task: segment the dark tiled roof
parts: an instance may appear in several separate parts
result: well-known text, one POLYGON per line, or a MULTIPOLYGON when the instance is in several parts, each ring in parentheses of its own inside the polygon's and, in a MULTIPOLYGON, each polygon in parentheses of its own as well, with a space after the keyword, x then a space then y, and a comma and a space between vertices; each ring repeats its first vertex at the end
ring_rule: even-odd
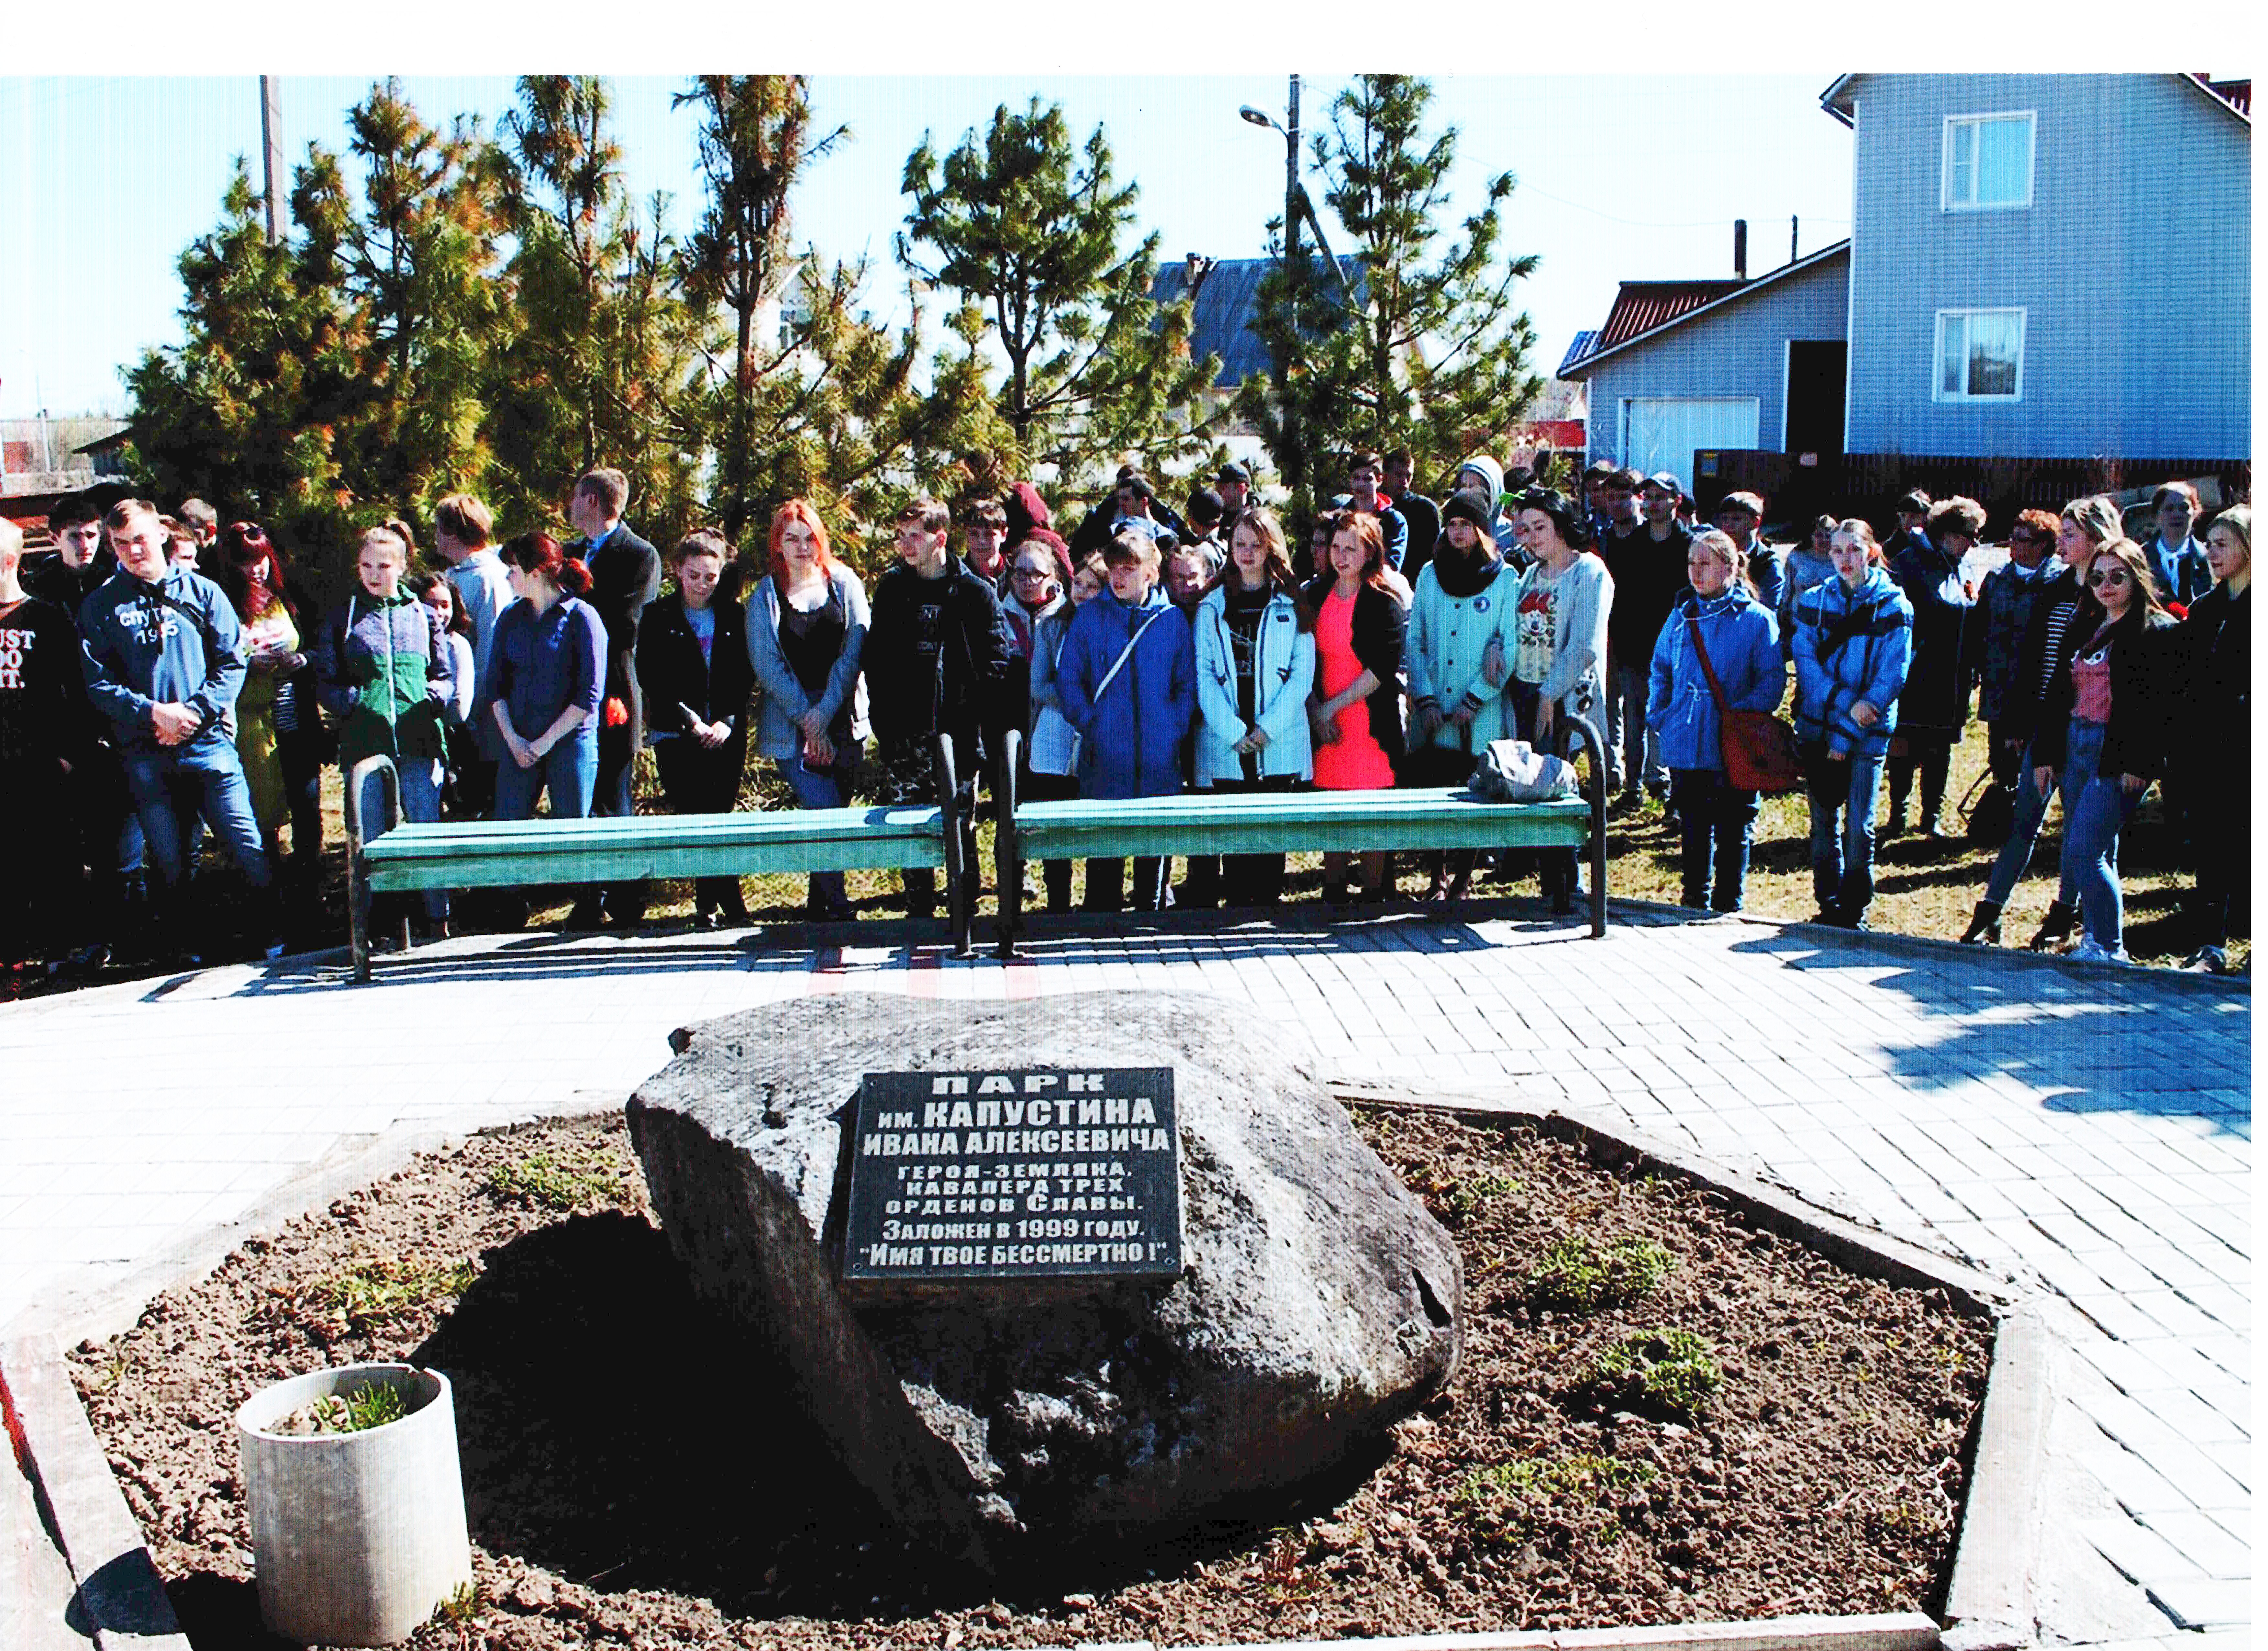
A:
MULTIPOLYGON (((1192 306, 1191 356, 1197 360, 1216 353, 1222 362, 1215 387, 1233 390, 1250 376, 1269 372, 1271 365, 1265 345, 1249 328, 1262 278, 1276 265, 1273 259, 1219 260, 1211 264, 1197 286, 1192 306)), ((1153 276, 1152 299, 1163 306, 1181 299, 1189 285, 1189 267, 1185 260, 1162 264, 1153 276)), ((1352 257, 1341 257, 1339 266, 1358 298, 1363 290, 1359 264, 1352 257)), ((1318 278, 1329 280, 1318 260, 1318 278)))
POLYGON ((1595 344, 1599 335, 1596 329, 1578 330, 1570 347, 1563 357, 1559 369, 1561 372, 1583 358, 1595 344))
POLYGON ((1622 282, 1618 296, 1592 348, 1602 351, 1645 333, 1740 290, 1747 282, 1727 278, 1711 280, 1622 282))
POLYGON ((2250 78, 2223 80, 2214 80, 2202 73, 2193 77, 2200 85, 2249 118, 2251 82, 2250 78))

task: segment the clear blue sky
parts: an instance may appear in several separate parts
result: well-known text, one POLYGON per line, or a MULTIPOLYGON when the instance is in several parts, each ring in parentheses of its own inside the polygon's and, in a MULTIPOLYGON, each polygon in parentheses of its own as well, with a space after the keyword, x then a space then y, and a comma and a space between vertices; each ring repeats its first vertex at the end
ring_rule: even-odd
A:
MULTIPOLYGON (((1577 329, 1599 324, 1620 279, 1729 274, 1733 219, 1749 219, 1752 273, 1784 261, 1794 213, 1807 254, 1848 232, 1850 137, 1816 103, 1837 66, 1806 72, 1697 77, 1434 76, 1437 115, 1461 130, 1454 211, 1468 210, 1493 171, 1517 173, 1506 245, 1543 258, 1525 292, 1544 369, 1556 364, 1577 329)), ((0 416, 123 410, 120 370, 147 347, 179 343, 179 252, 217 221, 219 198, 238 155, 257 173, 260 141, 256 77, 26 77, 0 78, 0 212, 18 254, 0 262, 0 416)), ((850 126, 854 138, 812 170, 796 203, 799 236, 833 257, 872 256, 876 312, 901 310, 890 240, 906 210, 899 188, 905 157, 928 129, 944 149, 1003 101, 1059 100, 1079 135, 1106 126, 1121 174, 1141 184, 1140 227, 1160 232, 1160 255, 1260 256, 1266 219, 1282 210, 1282 140, 1236 118, 1248 101, 1282 117, 1286 77, 1024 74, 936 77, 814 76, 814 99, 822 120, 850 126)), ((681 229, 699 210, 692 113, 669 107, 683 77, 623 76, 612 81, 630 182, 639 195, 668 191, 681 229)), ((343 112, 369 89, 372 75, 283 76, 285 158, 303 158, 310 140, 344 150, 343 112)), ((476 113, 490 129, 512 100, 509 77, 407 76, 404 89, 430 122, 476 113)), ((1302 124, 1320 123, 1343 77, 1303 81, 1302 124)))

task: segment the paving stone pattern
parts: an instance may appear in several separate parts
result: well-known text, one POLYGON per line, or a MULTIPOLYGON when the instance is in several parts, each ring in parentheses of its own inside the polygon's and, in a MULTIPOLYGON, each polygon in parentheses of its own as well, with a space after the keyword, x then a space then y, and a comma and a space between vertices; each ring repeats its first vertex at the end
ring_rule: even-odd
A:
POLYGON ((2078 1354, 2058 1404, 2058 1466, 2081 1473, 2095 1507, 2058 1537, 2102 1576, 2060 1581, 2124 1590, 2117 1639, 2185 1643, 2250 1619, 2250 999, 2247 986, 1738 919, 1698 921, 1625 904, 1604 941, 1520 919, 1052 934, 1022 963, 957 962, 901 942, 814 951, 714 936, 470 939, 380 964, 377 985, 352 989, 331 964, 232 969, 14 1005, 0 1018, 0 1318, 128 1272, 196 1234, 238 1220, 313 1162, 357 1139, 409 1128, 458 1130, 627 1093, 667 1058, 666 1033, 681 1022, 806 993, 871 989, 975 1000, 1174 986, 1251 1004, 1256 1035, 1296 1021, 1331 1072, 1590 1112, 1774 1181, 1816 1204, 2047 1294, 2078 1354))

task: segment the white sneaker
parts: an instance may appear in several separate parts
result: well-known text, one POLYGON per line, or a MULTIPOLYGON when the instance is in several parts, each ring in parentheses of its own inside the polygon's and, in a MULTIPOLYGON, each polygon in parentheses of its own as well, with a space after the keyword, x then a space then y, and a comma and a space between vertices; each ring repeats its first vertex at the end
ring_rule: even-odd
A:
POLYGON ((2106 948, 2091 938, 2086 938, 2066 956, 2071 961, 2124 963, 2130 960, 2123 947, 2106 948))

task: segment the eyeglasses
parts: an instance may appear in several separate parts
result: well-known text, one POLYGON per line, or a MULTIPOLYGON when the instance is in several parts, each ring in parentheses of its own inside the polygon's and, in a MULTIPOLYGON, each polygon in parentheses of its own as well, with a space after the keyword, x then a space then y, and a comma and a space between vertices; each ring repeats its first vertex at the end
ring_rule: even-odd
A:
POLYGON ((1017 579, 1043 580, 1051 577, 1051 570, 1044 568, 1034 568, 1020 567, 1013 570, 1013 577, 1017 579))
POLYGON ((2091 587, 2131 583, 2131 576, 2125 569, 2120 567, 2104 569, 2090 571, 2086 583, 2091 587))

